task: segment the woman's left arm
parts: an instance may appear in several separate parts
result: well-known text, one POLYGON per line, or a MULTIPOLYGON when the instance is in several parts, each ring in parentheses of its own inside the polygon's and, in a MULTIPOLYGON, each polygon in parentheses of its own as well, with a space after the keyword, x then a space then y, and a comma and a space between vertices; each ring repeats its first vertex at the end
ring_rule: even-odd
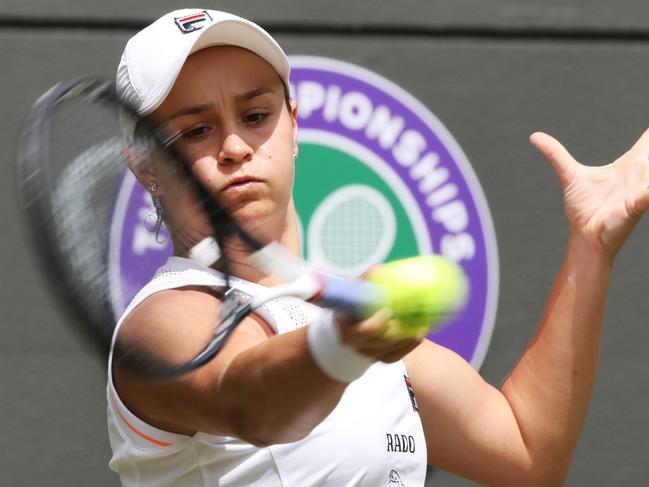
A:
POLYGON ((531 141, 550 162, 557 173, 564 192, 564 201, 570 232, 566 254, 554 284, 537 332, 499 391, 491 387, 458 356, 431 343, 421 346, 405 359, 416 392, 426 437, 429 463, 489 485, 561 485, 567 474, 573 452, 578 440, 591 396, 598 360, 606 296, 614 258, 649 205, 649 129, 628 152, 611 164, 600 167, 589 167, 579 164, 558 141, 543 133, 532 134, 531 141))

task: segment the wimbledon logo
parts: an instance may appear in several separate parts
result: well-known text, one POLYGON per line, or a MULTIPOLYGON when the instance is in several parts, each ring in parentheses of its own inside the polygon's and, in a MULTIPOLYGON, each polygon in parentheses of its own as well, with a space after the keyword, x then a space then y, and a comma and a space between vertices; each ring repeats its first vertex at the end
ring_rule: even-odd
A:
MULTIPOLYGON (((299 155, 296 162, 295 202, 299 216, 303 255, 315 266, 346 275, 357 276, 376 263, 419 254, 439 253, 461 264, 472 283, 468 307, 455 321, 430 336, 435 341, 454 350, 478 368, 484 359, 492 332, 498 294, 498 263, 493 225, 484 196, 473 170, 456 142, 435 116, 402 88, 376 74, 357 66, 326 58, 292 56, 291 93, 298 103, 299 123, 299 155)), ((111 292, 115 311, 118 316, 138 290, 144 285, 171 252, 170 239, 163 234, 163 243, 157 243, 146 221, 155 215, 148 194, 127 174, 117 197, 111 232, 111 292)))

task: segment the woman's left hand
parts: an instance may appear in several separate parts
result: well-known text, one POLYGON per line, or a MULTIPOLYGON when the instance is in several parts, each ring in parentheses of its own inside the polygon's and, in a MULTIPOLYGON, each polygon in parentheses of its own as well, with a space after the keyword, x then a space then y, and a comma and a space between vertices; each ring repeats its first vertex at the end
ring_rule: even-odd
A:
POLYGON ((581 235, 589 243, 605 253, 612 259, 620 249, 640 218, 649 206, 649 128, 628 151, 612 163, 598 167, 591 167, 581 164, 573 158, 560 142, 545 133, 538 132, 531 135, 530 141, 546 158, 552 165, 558 175, 564 194, 564 204, 571 231, 581 235))

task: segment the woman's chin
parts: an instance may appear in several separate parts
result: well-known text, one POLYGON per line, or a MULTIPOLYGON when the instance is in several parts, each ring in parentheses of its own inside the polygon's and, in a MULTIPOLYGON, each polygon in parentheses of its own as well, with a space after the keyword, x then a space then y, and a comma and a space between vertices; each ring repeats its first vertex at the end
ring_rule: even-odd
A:
POLYGON ((277 210, 273 211, 270 205, 264 204, 256 201, 243 204, 231 211, 231 215, 240 226, 254 237, 260 238, 264 236, 271 236, 274 238, 275 233, 280 233, 284 226, 281 216, 277 210))

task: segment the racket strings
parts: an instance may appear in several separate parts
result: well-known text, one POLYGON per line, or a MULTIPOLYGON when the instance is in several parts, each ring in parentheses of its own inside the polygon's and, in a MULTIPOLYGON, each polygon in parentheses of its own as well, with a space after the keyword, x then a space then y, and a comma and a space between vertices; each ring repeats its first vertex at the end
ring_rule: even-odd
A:
MULTIPOLYGON (((106 351, 116 320, 113 310, 112 282, 114 270, 120 268, 120 250, 124 243, 113 238, 113 217, 117 204, 130 207, 131 201, 123 201, 121 193, 125 171, 131 169, 138 179, 147 183, 146 175, 166 175, 165 180, 157 181, 162 190, 158 193, 166 205, 165 232, 180 252, 188 251, 207 236, 212 236, 222 250, 219 268, 225 279, 225 292, 231 288, 231 264, 225 243, 235 236, 254 251, 262 247, 256 240, 240 229, 230 215, 196 180, 188 165, 177 152, 164 144, 157 130, 116 99, 112 87, 104 82, 85 80, 57 85, 37 102, 30 116, 25 142, 24 164, 21 184, 25 186, 24 192, 43 266, 61 293, 62 298, 76 315, 79 328, 97 337, 106 351), (177 204, 189 205, 189 216, 181 219, 188 207, 176 208, 177 204), (128 127, 137 132, 127 134, 128 127)), ((216 354, 236 325, 252 311, 242 305, 213 320, 227 323, 217 329, 200 354, 199 361, 210 355, 216 354)), ((121 348, 121 360, 143 363, 142 367, 152 370, 159 366, 163 376, 197 367, 196 360, 182 366, 160 364, 155 355, 149 357, 121 348)), ((150 230, 146 215, 155 209, 147 198, 138 216, 141 222, 127 222, 150 230)), ((124 297, 120 295, 116 300, 121 303, 124 297)))
POLYGON ((70 100, 57 106, 48 125, 38 127, 49 136, 46 143, 48 151, 47 184, 43 197, 47 204, 42 205, 47 216, 43 226, 51 250, 61 262, 59 277, 76 296, 77 301, 87 310, 92 325, 105 340, 112 332, 113 320, 108 273, 108 247, 110 223, 115 189, 125 170, 120 161, 120 150, 123 145, 120 134, 111 128, 112 113, 103 109, 99 110, 84 103, 70 100))

